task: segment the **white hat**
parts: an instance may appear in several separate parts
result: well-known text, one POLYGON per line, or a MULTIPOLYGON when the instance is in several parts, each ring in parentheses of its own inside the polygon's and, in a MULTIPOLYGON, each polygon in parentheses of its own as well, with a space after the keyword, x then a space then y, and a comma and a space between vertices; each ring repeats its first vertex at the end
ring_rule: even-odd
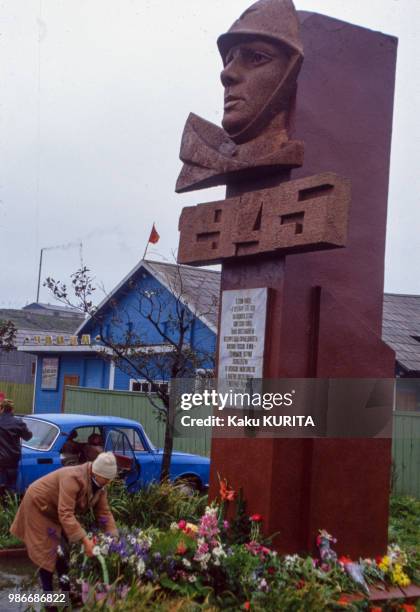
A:
POLYGON ((117 475, 117 464, 115 456, 112 452, 101 452, 97 457, 92 464, 92 472, 97 475, 112 481, 117 475))

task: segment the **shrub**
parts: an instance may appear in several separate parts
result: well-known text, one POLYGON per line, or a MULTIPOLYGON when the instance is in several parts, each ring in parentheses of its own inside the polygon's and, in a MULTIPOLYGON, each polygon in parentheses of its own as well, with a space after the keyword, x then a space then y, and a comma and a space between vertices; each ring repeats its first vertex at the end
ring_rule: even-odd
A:
POLYGON ((165 529, 182 518, 191 521, 197 520, 203 513, 208 499, 198 492, 191 495, 185 491, 181 485, 166 483, 161 484, 153 483, 135 493, 128 493, 121 483, 116 482, 111 486, 108 494, 109 502, 115 518, 119 523, 128 526, 140 526, 144 529, 150 527, 165 529))

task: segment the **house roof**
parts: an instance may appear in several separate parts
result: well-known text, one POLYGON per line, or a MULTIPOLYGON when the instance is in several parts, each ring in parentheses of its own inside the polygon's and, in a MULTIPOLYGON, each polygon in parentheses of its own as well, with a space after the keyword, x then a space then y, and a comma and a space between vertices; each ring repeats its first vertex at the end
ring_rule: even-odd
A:
POLYGON ((61 334, 74 334, 80 323, 81 319, 80 315, 72 316, 67 315, 62 318, 58 313, 54 316, 29 310, 7 309, 0 309, 0 321, 12 321, 18 331, 17 338, 17 344, 20 344, 20 339, 28 335, 47 335, 52 333, 61 334))
POLYGON ((38 302, 33 302, 23 307, 22 310, 30 311, 44 314, 52 316, 57 316, 57 315, 69 317, 70 316, 82 318, 84 315, 76 308, 64 305, 44 303, 38 302))
POLYGON ((420 372, 420 295, 392 294, 384 293, 383 316, 383 326, 382 335, 383 339, 391 348, 395 350, 397 362, 401 365, 404 370, 414 372, 420 372))
MULTIPOLYGON (((141 260, 131 271, 106 297, 98 306, 98 311, 102 309, 125 285, 143 269, 150 273, 153 277, 171 292, 175 294, 191 311, 198 318, 213 331, 217 334, 218 307, 220 288, 220 272, 212 270, 183 265, 147 260, 141 260)), ((81 324, 76 333, 81 333, 89 321, 89 319, 81 324)))
POLYGON ((209 327, 215 331, 217 330, 218 315, 218 308, 220 289, 220 272, 218 271, 182 265, 183 266, 159 262, 145 261, 146 266, 158 280, 171 291, 175 290, 182 300, 198 318, 202 319, 209 327))

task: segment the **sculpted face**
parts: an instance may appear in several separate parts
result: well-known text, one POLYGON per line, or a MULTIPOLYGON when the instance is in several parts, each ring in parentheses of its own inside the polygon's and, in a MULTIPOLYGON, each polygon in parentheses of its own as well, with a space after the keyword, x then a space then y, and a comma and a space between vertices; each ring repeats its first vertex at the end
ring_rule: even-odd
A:
POLYGON ((224 114, 222 124, 226 132, 230 135, 237 134, 250 124, 264 109, 279 85, 287 71, 289 63, 289 57, 284 48, 278 45, 259 38, 246 42, 241 42, 231 48, 226 56, 225 67, 221 74, 221 80, 225 90, 224 95, 224 114))

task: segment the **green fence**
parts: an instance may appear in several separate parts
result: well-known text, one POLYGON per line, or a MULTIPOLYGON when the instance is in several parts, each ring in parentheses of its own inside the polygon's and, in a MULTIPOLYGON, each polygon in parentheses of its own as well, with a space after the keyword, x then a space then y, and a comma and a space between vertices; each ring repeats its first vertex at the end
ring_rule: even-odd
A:
MULTIPOLYGON (((151 404, 147 396, 143 393, 119 391, 113 391, 72 387, 66 387, 65 400, 65 412, 98 415, 112 415, 132 419, 141 423, 149 437, 155 446, 162 447, 164 439, 164 423, 158 420, 158 412, 151 404)), ((210 452, 211 429, 202 428, 203 436, 198 438, 190 437, 186 438, 174 437, 174 450, 209 456, 210 452)))
MULTIPOLYGON (((157 419, 157 412, 151 405, 146 395, 141 393, 77 388, 79 387, 66 387, 65 411, 74 413, 121 416, 141 422, 145 430, 154 444, 159 447, 163 447, 164 431, 164 424, 157 419)), ((420 413, 399 411, 394 413, 394 431, 393 448, 394 470, 394 488, 396 493, 415 496, 420 499, 420 413)), ((211 433, 210 428, 202 428, 203 437, 197 438, 175 438, 174 449, 204 455, 210 455, 211 433)))
POLYGON ((397 494, 414 496, 420 499, 420 412, 404 411, 396 411, 394 417, 393 451, 394 467, 394 490, 397 494))
POLYGON ((0 381, 0 392, 4 393, 7 398, 12 399, 15 405, 15 409, 16 413, 23 414, 31 413, 32 411, 33 395, 34 389, 32 384, 28 384, 5 382, 0 381))

